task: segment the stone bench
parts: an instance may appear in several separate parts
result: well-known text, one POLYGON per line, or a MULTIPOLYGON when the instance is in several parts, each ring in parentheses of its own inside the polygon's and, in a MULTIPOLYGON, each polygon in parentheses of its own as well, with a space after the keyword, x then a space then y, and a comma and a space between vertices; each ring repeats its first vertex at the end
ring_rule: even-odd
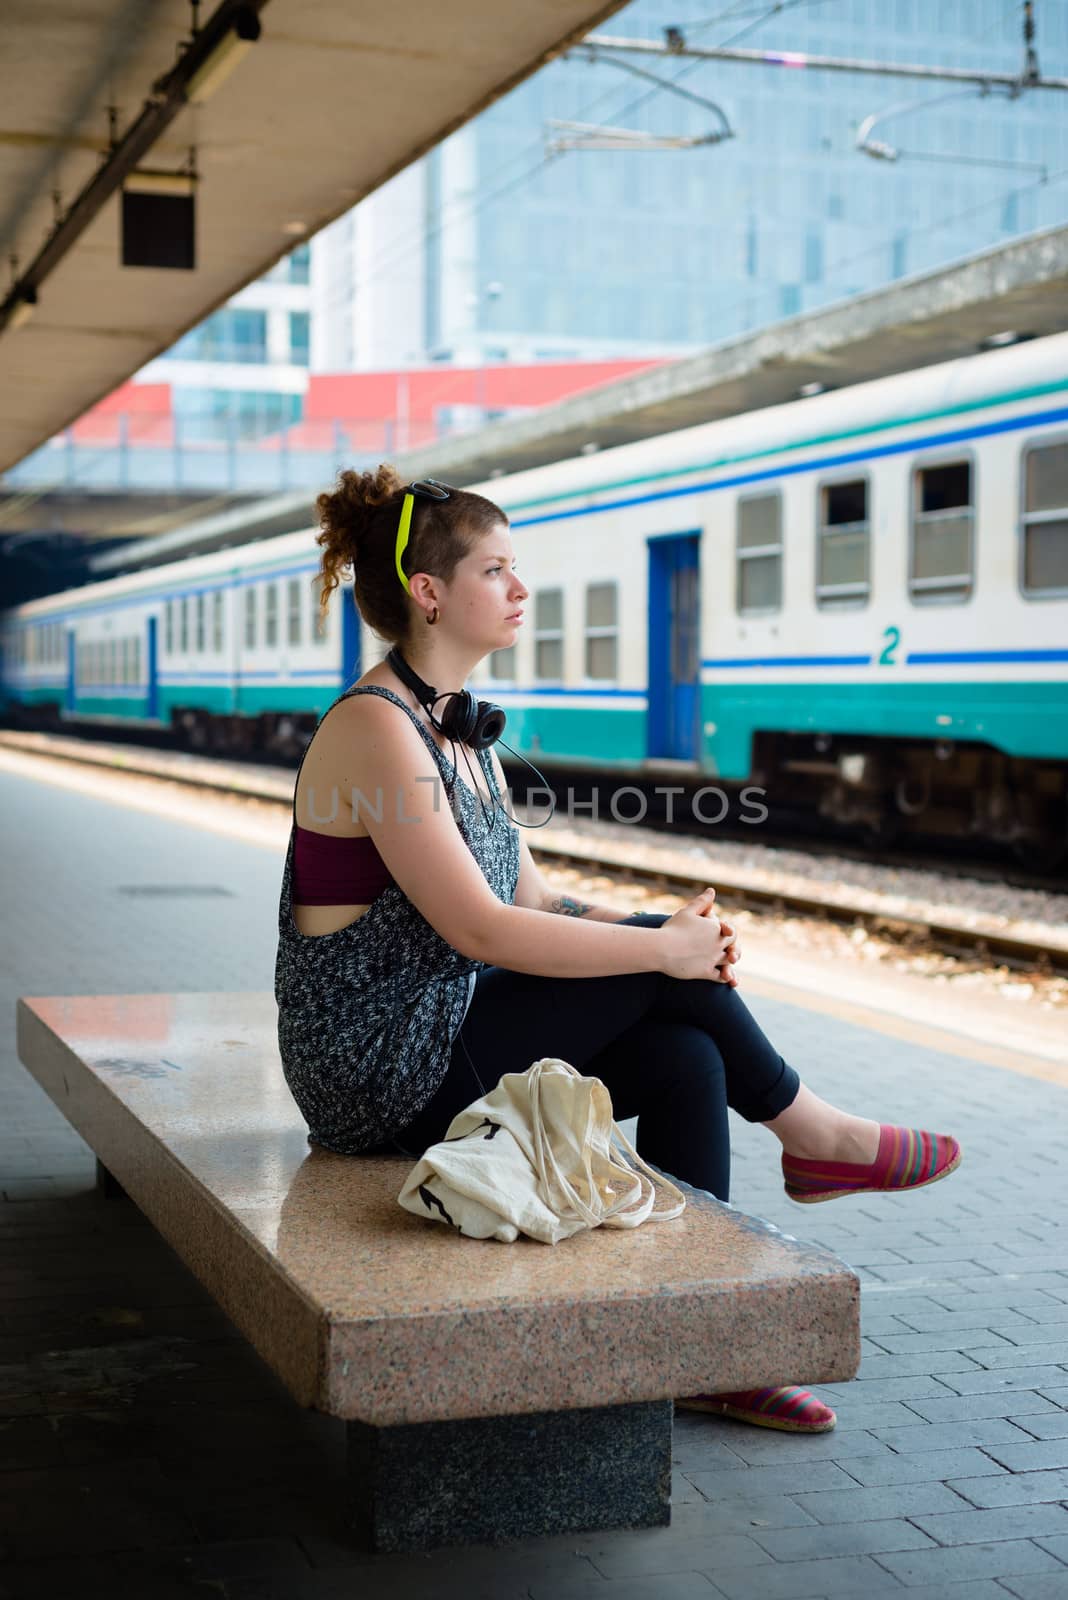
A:
POLYGON ((782 1382, 826 1382, 852 1378, 859 1362, 859 1284, 851 1270, 835 1258, 693 1190, 682 1218, 628 1232, 600 1229, 555 1246, 470 1240, 408 1214, 397 1203, 407 1159, 343 1157, 311 1147, 282 1075, 276 1040, 276 1006, 270 993, 24 998, 18 1004, 19 1058, 97 1155, 101 1185, 134 1201, 299 1402, 344 1420, 348 1433, 349 1520, 363 1546, 397 1551, 591 1528, 653 1526, 670 1521, 672 1396, 782 1382))

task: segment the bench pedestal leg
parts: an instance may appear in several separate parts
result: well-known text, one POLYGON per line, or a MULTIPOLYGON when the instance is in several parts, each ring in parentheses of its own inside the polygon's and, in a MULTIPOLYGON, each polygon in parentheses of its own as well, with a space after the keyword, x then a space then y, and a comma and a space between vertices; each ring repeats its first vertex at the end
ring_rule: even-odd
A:
POLYGON ((96 1162, 96 1187, 99 1194, 105 1199, 127 1198, 126 1191, 97 1157, 96 1162))
POLYGON ((358 1422, 348 1422, 349 1521, 364 1547, 380 1551, 412 1551, 466 1543, 493 1543, 533 1535, 596 1529, 660 1526, 670 1523, 672 1402, 656 1401, 600 1408, 377 1428, 358 1422))

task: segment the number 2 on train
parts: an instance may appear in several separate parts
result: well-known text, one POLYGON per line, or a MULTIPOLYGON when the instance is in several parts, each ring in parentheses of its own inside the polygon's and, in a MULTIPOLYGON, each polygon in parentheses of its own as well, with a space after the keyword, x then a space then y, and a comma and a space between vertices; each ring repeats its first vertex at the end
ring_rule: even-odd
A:
POLYGON ((879 665, 895 665, 894 654, 900 642, 900 630, 894 626, 889 626, 884 631, 883 637, 886 642, 879 658, 879 665))

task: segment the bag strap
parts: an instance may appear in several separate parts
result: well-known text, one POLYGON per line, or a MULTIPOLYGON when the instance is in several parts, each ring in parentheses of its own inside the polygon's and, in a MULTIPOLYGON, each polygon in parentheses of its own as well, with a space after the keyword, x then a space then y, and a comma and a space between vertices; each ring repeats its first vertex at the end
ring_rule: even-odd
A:
MULTIPOLYGON (((540 1060, 529 1069, 527 1080, 531 1106, 531 1125, 533 1138, 535 1170, 544 1193, 550 1193, 549 1172, 576 1212, 589 1227, 599 1226, 604 1219, 603 1205, 599 1210, 592 1209, 577 1192, 560 1168, 550 1141, 546 1135, 541 1106, 540 1087, 543 1068, 540 1060)), ((569 1076, 580 1077, 580 1073, 566 1062, 559 1062, 569 1076)), ((588 1142, 588 1134, 583 1143, 584 1150, 588 1142)), ((591 1180, 590 1191, 592 1196, 594 1188, 591 1180)))
POLYGON ((646 1220, 671 1220, 681 1215, 686 1205, 686 1199, 681 1190, 665 1175, 654 1172, 633 1147, 617 1123, 613 1119, 612 1126, 612 1136, 619 1142, 638 1168, 653 1184, 654 1194, 659 1186, 666 1189, 677 1198, 678 1203, 669 1209, 661 1210, 653 1209, 646 1220))
MULTIPOLYGON (((543 1190, 549 1192, 549 1173, 579 1216, 592 1228, 605 1222, 604 1205, 595 1210, 583 1200, 561 1169, 546 1133, 541 1108, 540 1085, 543 1069, 542 1062, 537 1062, 528 1070, 527 1079, 531 1105, 531 1121, 536 1171, 543 1190)), ((653 1207, 642 1220, 672 1220, 683 1213, 687 1201, 681 1190, 666 1176, 654 1172, 639 1154, 613 1118, 611 1125, 611 1135, 629 1156, 637 1170, 651 1185, 653 1207), (658 1186, 666 1189, 676 1197, 677 1203, 667 1209, 654 1209, 658 1186)), ((567 1062, 559 1061, 557 1065, 564 1068, 569 1076, 580 1079, 583 1075, 567 1062)), ((588 1126, 583 1143, 584 1152, 588 1150, 589 1132, 588 1126)), ((591 1173, 590 1190, 591 1196, 596 1192, 591 1173)))

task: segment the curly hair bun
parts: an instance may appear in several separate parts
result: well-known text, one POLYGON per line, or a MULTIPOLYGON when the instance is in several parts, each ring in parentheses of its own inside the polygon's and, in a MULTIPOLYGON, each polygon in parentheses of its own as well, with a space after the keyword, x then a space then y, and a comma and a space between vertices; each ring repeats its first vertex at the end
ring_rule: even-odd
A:
POLYGON ((333 556, 335 564, 352 565, 367 527, 369 510, 379 506, 403 488, 403 482, 392 465, 381 463, 375 472, 344 470, 339 473, 335 491, 322 493, 317 497, 316 504, 322 531, 316 542, 323 546, 327 557, 333 556))

